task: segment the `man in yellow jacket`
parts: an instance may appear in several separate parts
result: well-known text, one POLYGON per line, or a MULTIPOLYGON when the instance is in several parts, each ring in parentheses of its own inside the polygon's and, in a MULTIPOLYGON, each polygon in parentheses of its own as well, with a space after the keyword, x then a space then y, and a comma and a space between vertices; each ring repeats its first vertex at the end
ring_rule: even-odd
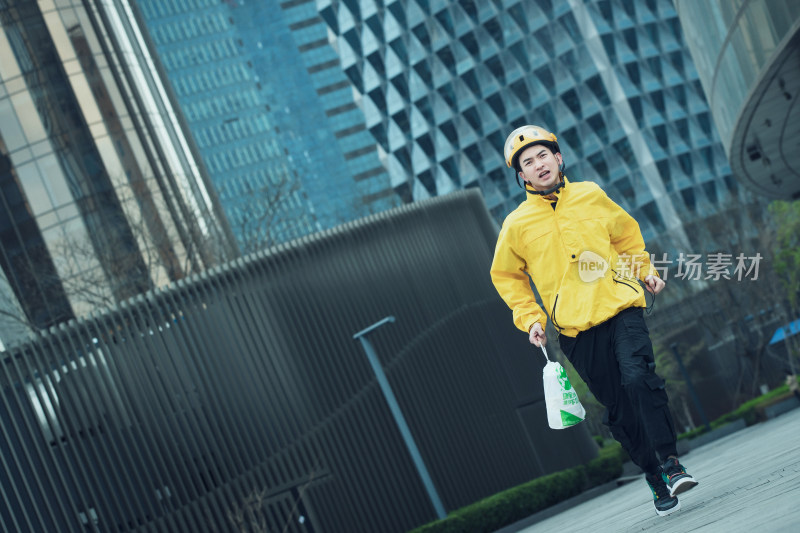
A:
POLYGON ((642 312, 647 302, 640 282, 655 296, 666 286, 652 266, 637 222, 592 182, 569 182, 564 175, 564 164, 555 135, 540 127, 529 125, 515 129, 505 142, 504 153, 507 165, 515 169, 518 184, 525 189, 527 198, 505 220, 500 232, 491 269, 492 283, 513 312, 514 324, 529 335, 530 342, 538 347, 546 344, 545 327, 548 315, 559 334, 559 346, 597 399, 606 407, 604 422, 630 455, 633 462, 643 470, 652 491, 657 514, 665 516, 681 508, 676 496, 698 484, 677 460, 676 437, 663 380, 656 374, 653 350, 642 312), (537 303, 529 281, 533 280, 547 313, 537 303))

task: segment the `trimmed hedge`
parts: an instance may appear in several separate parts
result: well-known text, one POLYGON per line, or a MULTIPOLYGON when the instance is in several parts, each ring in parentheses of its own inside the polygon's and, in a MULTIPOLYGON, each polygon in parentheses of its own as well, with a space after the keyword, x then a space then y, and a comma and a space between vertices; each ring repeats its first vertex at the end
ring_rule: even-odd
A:
POLYGON ((585 490, 616 479, 621 475, 623 462, 629 458, 618 443, 601 448, 598 457, 586 464, 538 478, 496 494, 452 512, 444 519, 429 523, 413 530, 412 533, 490 533, 581 493, 585 490))
MULTIPOLYGON (((739 419, 743 419, 748 427, 749 426, 766 420, 765 408, 791 396, 787 385, 782 385, 772 390, 765 394, 748 401, 740 405, 737 409, 714 420, 709 423, 712 430, 723 426, 739 419)), ((689 439, 700 436, 708 431, 705 426, 700 426, 688 432, 679 435, 677 439, 689 439)))

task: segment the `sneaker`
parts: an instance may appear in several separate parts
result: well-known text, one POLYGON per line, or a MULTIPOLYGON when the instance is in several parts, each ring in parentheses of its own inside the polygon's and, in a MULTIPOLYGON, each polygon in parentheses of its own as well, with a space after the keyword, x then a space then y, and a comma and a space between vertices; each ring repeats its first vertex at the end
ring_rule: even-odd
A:
POLYGON ((650 475, 646 475, 645 478, 653 494, 655 510, 658 516, 666 516, 680 509, 680 503, 677 497, 671 496, 668 488, 661 474, 661 473, 650 475))
POLYGON ((664 480, 667 484, 670 492, 670 496, 674 496, 687 491, 697 485, 698 483, 691 475, 686 472, 684 467, 679 462, 677 458, 669 458, 662 466, 664 480))

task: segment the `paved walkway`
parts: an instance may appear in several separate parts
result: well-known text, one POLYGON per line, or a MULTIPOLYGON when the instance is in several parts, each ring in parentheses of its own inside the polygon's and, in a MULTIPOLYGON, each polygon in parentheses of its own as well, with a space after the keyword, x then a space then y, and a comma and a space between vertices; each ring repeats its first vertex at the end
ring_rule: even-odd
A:
POLYGON ((650 493, 642 475, 634 481, 528 527, 518 529, 520 533, 621 532, 647 531, 665 533, 705 532, 710 533, 800 533, 800 409, 795 409, 778 417, 750 427, 691 451, 681 459, 688 471, 696 477, 700 484, 680 497, 682 509, 664 518, 655 514, 650 493))

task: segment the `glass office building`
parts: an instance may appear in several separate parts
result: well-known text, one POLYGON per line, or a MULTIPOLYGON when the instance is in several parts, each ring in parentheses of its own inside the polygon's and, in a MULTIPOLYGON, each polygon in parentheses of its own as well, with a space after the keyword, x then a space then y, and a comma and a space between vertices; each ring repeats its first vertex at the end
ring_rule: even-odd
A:
POLYGON ((478 186, 499 222, 523 197, 502 159, 501 148, 508 131, 526 122, 543 125, 558 133, 571 178, 596 180, 641 222, 646 240, 670 234, 669 249, 687 248, 686 221, 703 217, 739 194, 671 0, 512 1, 502 2, 423 0, 291 0, 283 1, 139 0, 139 6, 217 185, 234 227, 244 225, 234 208, 259 201, 259 191, 272 170, 298 180, 295 216, 285 218, 289 236, 363 215, 365 204, 373 209, 478 186), (239 167, 229 149, 239 146, 258 153, 239 167), (233 99, 249 101, 223 109, 233 99), (245 126, 258 120, 260 129, 245 126))
POLYGON ((597 180, 612 197, 640 221, 646 240, 669 233, 674 246, 685 246, 684 221, 708 214, 738 193, 678 21, 678 16, 670 0, 515 1, 497 2, 426 0, 317 0, 316 6, 329 28, 344 69, 357 94, 369 128, 382 152, 394 187, 406 201, 441 194, 463 187, 480 187, 492 212, 500 220, 523 198, 510 170, 505 167, 501 153, 506 134, 524 123, 540 124, 556 132, 567 161, 567 173, 571 178, 597 180))
POLYGON ((353 90, 328 39, 327 26, 318 15, 314 1, 190 0, 138 0, 137 4, 204 159, 241 248, 246 252, 399 205, 378 149, 354 97, 353 90))
POLYGON ((800 155, 796 140, 800 135, 800 109, 794 104, 800 96, 800 4, 794 0, 708 0, 701 2, 689 0, 676 0, 676 6, 689 48, 699 71, 701 81, 735 176, 757 193, 774 198, 800 198, 800 155))
POLYGON ((125 2, 93 2, 5 0, 0 5, 0 206, 0 306, 4 342, 28 329, 41 329, 165 284, 234 256, 237 252, 203 168, 179 120, 125 2))

